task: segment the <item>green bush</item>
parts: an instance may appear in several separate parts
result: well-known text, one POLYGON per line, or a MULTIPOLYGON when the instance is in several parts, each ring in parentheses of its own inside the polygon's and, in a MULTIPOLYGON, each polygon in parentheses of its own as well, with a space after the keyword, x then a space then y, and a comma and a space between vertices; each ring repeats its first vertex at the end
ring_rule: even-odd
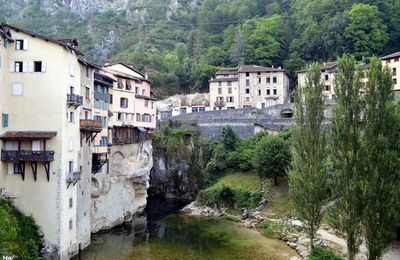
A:
POLYGON ((336 255, 331 251, 323 247, 316 246, 311 252, 308 258, 310 260, 342 260, 342 258, 336 255))
POLYGON ((35 223, 32 217, 25 216, 12 207, 10 203, 0 198, 0 255, 17 256, 18 259, 40 259, 40 253, 42 236, 38 227, 35 223))
POLYGON ((284 223, 269 220, 265 220, 261 225, 262 234, 267 237, 278 239, 286 241, 288 240, 289 235, 295 232, 294 228, 284 223))
POLYGON ((216 205, 229 207, 233 208, 237 207, 241 208, 244 207, 249 208, 253 208, 258 206, 262 198, 262 194, 259 192, 252 192, 240 189, 236 189, 226 186, 222 186, 224 187, 213 189, 208 189, 200 191, 197 200, 201 203, 206 205, 212 207, 216 205))

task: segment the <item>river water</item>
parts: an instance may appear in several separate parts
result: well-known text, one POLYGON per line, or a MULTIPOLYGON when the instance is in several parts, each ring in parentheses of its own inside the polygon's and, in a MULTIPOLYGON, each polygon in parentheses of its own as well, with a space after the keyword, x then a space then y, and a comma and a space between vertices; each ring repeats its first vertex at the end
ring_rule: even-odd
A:
POLYGON ((228 259, 289 259, 298 254, 280 241, 266 238, 255 231, 244 228, 239 224, 234 222, 207 218, 200 218, 190 217, 177 211, 184 205, 175 201, 162 199, 149 199, 146 212, 138 216, 130 223, 92 236, 92 245, 76 259, 92 260, 115 259, 121 260, 142 259, 186 259, 228 259))

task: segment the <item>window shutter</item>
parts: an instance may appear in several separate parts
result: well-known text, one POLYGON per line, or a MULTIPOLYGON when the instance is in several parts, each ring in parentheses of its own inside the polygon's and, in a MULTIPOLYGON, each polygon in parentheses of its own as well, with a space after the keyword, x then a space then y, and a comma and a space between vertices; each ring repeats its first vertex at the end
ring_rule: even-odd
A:
POLYGON ((42 61, 42 72, 46 72, 46 61, 42 61))
POLYGON ((25 50, 25 51, 29 49, 29 40, 28 39, 24 39, 23 44, 23 50, 25 50))
POLYGON ((28 72, 34 72, 34 61, 29 61, 28 64, 28 72))
POLYGON ((10 175, 14 175, 14 163, 8 163, 8 174, 10 175))
POLYGON ((23 64, 23 68, 22 72, 28 72, 28 64, 29 62, 24 61, 23 64))
POLYGON ((10 71, 11 72, 15 72, 15 62, 14 61, 10 61, 9 65, 10 71))

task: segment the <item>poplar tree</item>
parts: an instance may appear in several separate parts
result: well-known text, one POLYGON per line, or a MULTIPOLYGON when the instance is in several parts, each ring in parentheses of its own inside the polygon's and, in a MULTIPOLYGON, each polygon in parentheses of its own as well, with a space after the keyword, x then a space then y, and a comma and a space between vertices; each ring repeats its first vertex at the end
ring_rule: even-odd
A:
POLYGON ((360 141, 361 129, 360 119, 361 113, 361 99, 360 95, 361 77, 361 72, 357 66, 355 58, 351 56, 345 55, 338 60, 338 71, 335 77, 335 92, 337 96, 337 102, 333 112, 329 142, 331 150, 330 153, 333 171, 332 184, 334 203, 329 209, 330 220, 333 227, 343 235, 344 235, 347 243, 348 259, 353 260, 358 250, 360 244, 361 230, 361 221, 363 206, 361 191, 360 172, 361 162, 360 158, 361 140, 360 141))
POLYGON ((324 111, 324 104, 322 91, 324 87, 321 80, 321 73, 319 63, 314 63, 309 72, 307 78, 306 86, 298 90, 296 99, 295 110, 296 125, 293 130, 292 135, 292 154, 293 158, 289 178, 289 191, 291 199, 298 217, 305 225, 310 242, 311 249, 314 249, 314 239, 321 223, 323 215, 323 206, 326 201, 328 186, 327 188, 326 159, 326 135, 323 129, 324 111))
POLYGON ((365 174, 363 180, 363 195, 365 203, 363 219, 363 223, 369 255, 368 259, 373 260, 381 258, 384 252, 395 238, 396 223, 399 218, 398 206, 400 186, 399 182, 400 166, 399 162, 400 154, 400 125, 399 109, 394 100, 392 76, 388 68, 383 68, 377 58, 372 58, 370 66, 368 88, 365 97, 365 129, 363 139, 363 162, 365 174))

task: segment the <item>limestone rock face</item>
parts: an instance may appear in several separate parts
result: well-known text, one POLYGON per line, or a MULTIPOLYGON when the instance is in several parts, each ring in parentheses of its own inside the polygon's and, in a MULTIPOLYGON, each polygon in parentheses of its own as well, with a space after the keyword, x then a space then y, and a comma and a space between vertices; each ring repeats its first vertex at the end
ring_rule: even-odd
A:
POLYGON ((91 228, 92 233, 111 228, 131 220, 134 214, 138 213, 144 210, 147 202, 147 191, 149 184, 150 171, 153 166, 152 149, 151 140, 140 144, 134 144, 119 146, 120 145, 112 146, 110 156, 109 174, 103 166, 103 172, 97 174, 92 178, 91 197, 92 195, 91 216, 91 228))

